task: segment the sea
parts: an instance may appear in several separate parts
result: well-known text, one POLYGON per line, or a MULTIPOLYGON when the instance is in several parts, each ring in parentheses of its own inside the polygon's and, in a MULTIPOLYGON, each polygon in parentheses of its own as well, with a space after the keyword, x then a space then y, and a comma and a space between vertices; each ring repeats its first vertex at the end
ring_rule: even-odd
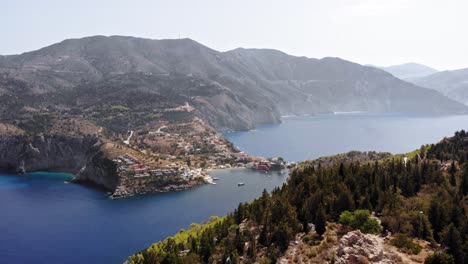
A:
MULTIPOLYGON (((0 175, 0 262, 17 264, 42 263, 78 264, 87 263, 123 263, 128 256, 184 229, 188 229, 191 223, 201 223, 216 215, 221 216, 234 210, 240 202, 246 202, 260 196, 264 189, 270 191, 283 185, 287 180, 287 174, 257 172, 244 169, 226 169, 209 172, 211 176, 219 178, 216 185, 206 185, 189 190, 140 196, 111 200, 100 190, 86 186, 68 183, 72 175, 55 173, 39 172, 22 175, 0 175), (246 185, 237 186, 240 181, 246 185)), ((439 116, 435 117, 395 114, 340 113, 327 115, 294 117, 283 118, 282 124, 260 126, 254 131, 224 133, 224 135, 243 151, 250 154, 268 157, 282 157, 289 161, 300 161, 354 150, 367 151, 371 150, 398 153, 410 152, 424 144, 434 143, 458 130, 468 129, 468 116, 439 116)))

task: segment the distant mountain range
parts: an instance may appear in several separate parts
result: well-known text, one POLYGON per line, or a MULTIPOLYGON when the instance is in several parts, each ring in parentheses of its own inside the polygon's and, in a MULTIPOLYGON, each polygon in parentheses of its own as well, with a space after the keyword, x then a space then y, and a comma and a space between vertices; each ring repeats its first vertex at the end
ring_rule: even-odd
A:
POLYGON ((431 75, 419 78, 412 80, 413 83, 420 86, 433 89, 438 91, 446 95, 451 99, 456 100, 465 104, 468 104, 468 68, 459 70, 447 71, 439 72, 431 75))
POLYGON ((219 131, 252 129, 258 124, 279 122, 281 115, 329 113, 339 111, 400 112, 432 114, 453 114, 468 113, 468 108, 464 105, 454 101, 433 90, 420 87, 401 80, 382 70, 335 58, 314 59, 292 56, 276 50, 262 49, 238 49, 226 52, 217 52, 190 39, 156 40, 117 36, 95 36, 78 39, 70 39, 38 50, 17 55, 0 56, 0 112, 3 119, 15 120, 21 111, 40 111, 76 113, 91 117, 99 116, 100 112, 117 105, 134 110, 127 124, 121 124, 122 128, 147 122, 147 113, 155 109, 179 106, 186 102, 195 107, 197 115, 206 120, 219 131))
POLYGON ((390 73, 396 77, 414 84, 418 86, 436 90, 452 99, 465 104, 468 105, 468 68, 464 69, 448 71, 438 71, 430 67, 421 64, 413 63, 408 63, 406 64, 398 65, 387 67, 377 67, 390 73))
POLYGON ((432 68, 421 64, 415 63, 405 63, 407 64, 396 65, 385 67, 377 67, 379 68, 390 73, 396 77, 401 79, 410 81, 416 78, 419 78, 427 76, 438 72, 438 70, 432 68))

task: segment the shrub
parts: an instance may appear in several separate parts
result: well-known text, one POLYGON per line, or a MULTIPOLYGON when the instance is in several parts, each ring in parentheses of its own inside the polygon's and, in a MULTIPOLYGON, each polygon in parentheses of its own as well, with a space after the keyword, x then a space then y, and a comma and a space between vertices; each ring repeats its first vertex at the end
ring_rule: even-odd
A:
POLYGON ((306 243, 308 243, 311 239, 312 238, 308 235, 306 235, 302 237, 302 241, 306 243))
POLYGON ((127 111, 130 109, 126 106, 122 105, 115 105, 111 106, 112 111, 113 110, 122 111, 127 111))
POLYGON ((377 234, 382 231, 382 227, 376 219, 370 217, 370 212, 367 210, 357 210, 353 212, 345 211, 340 215, 339 222, 340 224, 351 227, 353 229, 359 230, 364 233, 370 233, 377 234))
POLYGON ((413 243, 413 239, 404 234, 397 234, 390 242, 390 244, 398 248, 403 252, 410 254, 419 254, 419 253, 422 249, 422 247, 418 244, 414 242, 413 243))

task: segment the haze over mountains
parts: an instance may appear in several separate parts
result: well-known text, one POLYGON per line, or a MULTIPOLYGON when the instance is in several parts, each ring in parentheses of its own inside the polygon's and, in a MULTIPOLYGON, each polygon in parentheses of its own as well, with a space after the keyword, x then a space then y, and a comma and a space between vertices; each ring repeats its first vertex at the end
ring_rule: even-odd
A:
POLYGON ((457 70, 440 72, 413 80, 415 84, 420 86, 430 88, 438 91, 446 95, 451 99, 456 100, 465 104, 468 104, 468 68, 457 70))
POLYGON ((414 84, 418 86, 433 89, 442 93, 452 99, 468 105, 468 69, 464 69, 447 71, 439 71, 424 65, 416 63, 408 63, 406 64, 398 65, 387 67, 377 67, 390 73, 396 77, 414 84))
POLYGON ((435 69, 421 64, 415 63, 405 63, 405 64, 389 66, 387 67, 377 67, 388 72, 400 79, 410 81, 416 78, 419 78, 427 76, 438 72, 439 71, 435 69))
MULTIPOLYGON (((433 114, 458 114, 468 112, 467 107, 444 96, 439 92, 417 86, 401 80, 382 70, 372 67, 364 66, 337 58, 315 59, 291 56, 277 50, 259 49, 238 49, 226 52, 218 52, 189 39, 165 40, 154 40, 130 37, 114 36, 110 37, 94 36, 80 39, 70 39, 39 50, 11 56, 0 56, 0 110, 3 117, 14 119, 17 113, 26 107, 45 111, 87 109, 97 112, 108 106, 121 105, 144 112, 157 108, 172 107, 188 103, 196 108, 196 113, 220 131, 238 129, 252 129, 257 124, 279 122, 281 115, 330 113, 341 111, 397 112, 433 114)), ((143 123, 144 118, 137 115, 143 123)))

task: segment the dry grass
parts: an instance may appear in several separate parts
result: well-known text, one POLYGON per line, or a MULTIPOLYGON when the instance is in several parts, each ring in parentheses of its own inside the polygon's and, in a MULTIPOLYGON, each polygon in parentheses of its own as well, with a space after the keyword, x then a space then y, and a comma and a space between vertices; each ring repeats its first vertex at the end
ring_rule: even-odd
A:
POLYGON ((339 240, 338 233, 341 233, 341 225, 333 223, 329 223, 322 240, 315 232, 311 232, 305 235, 303 234, 295 238, 298 243, 291 243, 283 258, 278 263, 312 263, 321 264, 330 261, 336 249, 336 245, 339 240))
POLYGON ((5 123, 0 123, 0 136, 8 136, 23 135, 25 132, 21 129, 13 125, 5 123))

